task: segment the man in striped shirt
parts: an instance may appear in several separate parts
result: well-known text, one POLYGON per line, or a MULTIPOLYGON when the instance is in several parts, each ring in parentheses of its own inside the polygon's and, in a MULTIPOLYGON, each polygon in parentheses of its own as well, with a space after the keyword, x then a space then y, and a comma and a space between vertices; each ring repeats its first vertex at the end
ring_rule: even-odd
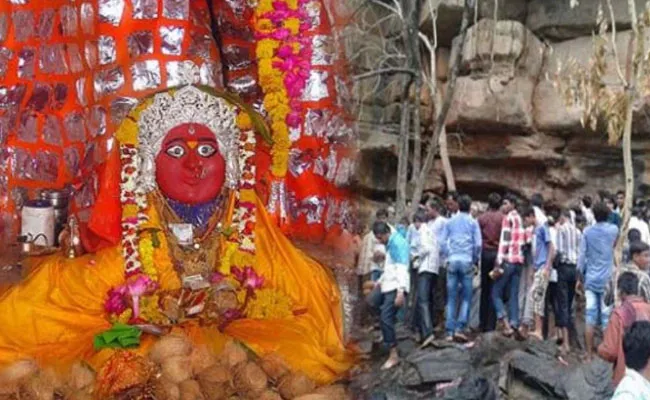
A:
POLYGON ((525 259, 523 250, 523 246, 530 241, 530 235, 524 226, 522 219, 515 207, 517 198, 508 194, 503 201, 503 210, 506 214, 502 226, 496 263, 497 267, 491 272, 491 277, 496 280, 492 288, 492 298, 499 323, 505 335, 511 335, 519 325, 519 283, 525 259), (509 294, 508 307, 508 312, 506 316, 503 294, 507 288, 509 294))
POLYGON ((564 209, 561 213, 558 223, 557 240, 557 255, 559 262, 557 269, 558 280, 557 305, 556 325, 559 329, 559 334, 562 341, 562 351, 567 355, 570 349, 569 332, 569 328, 572 321, 571 313, 577 279, 576 268, 581 237, 581 233, 570 220, 570 210, 564 209))

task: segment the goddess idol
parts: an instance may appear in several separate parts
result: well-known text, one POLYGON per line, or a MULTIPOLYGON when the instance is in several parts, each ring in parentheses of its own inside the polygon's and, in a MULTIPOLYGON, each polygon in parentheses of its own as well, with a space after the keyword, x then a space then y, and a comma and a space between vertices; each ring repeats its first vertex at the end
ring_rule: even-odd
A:
MULTIPOLYGON (((320 152, 329 131, 333 140, 343 131, 335 119, 338 109, 319 110, 326 98, 306 94, 333 92, 332 84, 318 79, 333 75, 322 59, 311 60, 318 68, 305 75, 300 73, 305 57, 316 55, 324 37, 312 6, 320 1, 261 1, 256 5, 234 0, 215 2, 179 0, 144 1, 102 0, 78 5, 56 2, 58 30, 47 31, 48 13, 28 2, 13 2, 11 16, 8 44, 21 62, 10 63, 0 94, 9 89, 11 97, 0 96, 0 105, 21 116, 4 143, 3 128, 7 114, 0 114, 0 143, 13 153, 9 170, 0 154, 0 169, 10 180, 0 182, 0 218, 19 206, 20 195, 41 187, 59 188, 76 176, 95 178, 77 194, 92 193, 92 201, 76 201, 78 222, 67 237, 81 241, 88 254, 69 257, 68 251, 26 260, 30 275, 0 295, 0 395, 4 368, 29 363, 65 370, 82 360, 110 384, 119 372, 127 381, 147 369, 132 367, 170 337, 182 337, 218 356, 235 340, 259 357, 279 357, 288 369, 322 385, 335 381, 351 367, 354 359, 344 345, 341 292, 330 271, 294 247, 277 223, 287 217, 282 194, 289 153, 299 150, 288 132, 312 132, 302 143, 320 152), (211 40, 210 17, 226 9, 217 20, 223 41, 242 29, 258 62, 263 102, 241 82, 252 77, 239 67, 254 68, 256 64, 233 56, 244 54, 245 40, 240 38, 218 49, 211 40), (228 93, 221 86, 219 52, 229 55, 228 93), (39 65, 25 70, 33 43, 43 43, 39 65), (58 49, 63 41, 70 55, 57 64, 45 52, 58 49), (261 191, 267 170, 273 172, 269 200, 261 191), (27 16, 33 21, 38 14, 39 34, 24 27, 27 16), (106 149, 106 157, 92 156, 91 147, 106 149), (86 56, 82 62, 77 41, 85 42, 86 56), (127 35, 128 47, 115 39, 127 35), (13 196, 3 198, 3 184, 13 196), (269 146, 271 156, 258 153, 269 146), (216 12, 205 4, 220 5, 216 12), (247 104, 255 104, 264 117, 247 104), (246 102, 231 93, 239 91, 246 102), (255 25, 254 41, 249 24, 255 25), (80 147, 86 154, 80 163, 80 147), (88 75, 94 84, 86 86, 88 75)), ((294 176, 319 190, 337 177, 339 153, 328 150, 317 163, 309 159, 294 176), (324 172, 315 180, 316 163, 324 172)), ((297 201, 314 207, 293 215, 296 221, 323 222, 321 197, 304 192, 297 201)))

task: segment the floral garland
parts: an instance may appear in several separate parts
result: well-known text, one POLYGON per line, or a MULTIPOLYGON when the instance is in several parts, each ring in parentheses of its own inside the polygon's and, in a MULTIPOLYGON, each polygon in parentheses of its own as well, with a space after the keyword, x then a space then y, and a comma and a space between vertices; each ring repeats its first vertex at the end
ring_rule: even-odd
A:
POLYGON ((306 32, 310 27, 309 18, 303 7, 309 0, 261 0, 255 11, 255 32, 257 40, 256 56, 258 60, 258 72, 260 85, 265 93, 263 103, 270 118, 273 135, 272 160, 271 171, 276 178, 284 178, 287 172, 289 151, 291 144, 289 129, 299 129, 303 121, 300 99, 309 76, 311 56, 311 44, 306 32))
MULTIPOLYGON (((109 290, 104 307, 113 322, 166 324, 170 319, 162 312, 162 300, 158 292, 160 288, 158 266, 164 264, 171 265, 166 237, 158 234, 157 219, 150 214, 156 212, 148 206, 146 193, 138 189, 137 180, 140 161, 138 146, 138 120, 140 112, 151 103, 147 102, 137 109, 122 124, 116 133, 116 137, 120 144, 120 156, 122 165, 120 189, 120 198, 122 205, 122 251, 126 266, 126 280, 124 284, 109 290)), ((236 193, 236 201, 233 220, 237 229, 236 235, 230 234, 225 246, 221 264, 212 278, 212 284, 220 283, 222 277, 232 276, 231 287, 236 291, 238 298, 245 295, 242 307, 225 310, 225 322, 246 316, 250 310, 252 317, 266 316, 279 318, 291 314, 291 300, 276 290, 269 288, 262 289, 264 295, 257 298, 256 293, 263 286, 264 278, 256 274, 252 267, 255 261, 254 253, 255 201, 255 135, 250 116, 243 111, 237 115, 237 125, 241 132, 240 141, 240 163, 242 170, 239 189, 236 193)))

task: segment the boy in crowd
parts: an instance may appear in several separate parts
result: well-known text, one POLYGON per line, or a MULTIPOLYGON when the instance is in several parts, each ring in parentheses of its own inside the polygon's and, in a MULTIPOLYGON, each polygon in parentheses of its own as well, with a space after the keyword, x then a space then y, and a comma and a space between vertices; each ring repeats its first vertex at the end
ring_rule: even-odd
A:
MULTIPOLYGON (((641 241, 635 241, 629 244, 629 262, 625 263, 617 272, 619 276, 624 273, 629 272, 635 274, 637 277, 639 282, 638 295, 647 302, 650 302, 650 275, 647 273, 650 266, 650 246, 641 241)), ((614 287, 615 299, 615 305, 619 305, 621 301, 620 297, 618 295, 618 291, 614 287)))
POLYGON ((417 272, 417 299, 416 306, 421 337, 423 340, 422 347, 426 347, 434 341, 433 329, 432 296, 439 270, 439 249, 436 238, 427 223, 427 218, 426 214, 423 210, 419 210, 414 217, 414 224, 418 231, 420 240, 415 255, 413 264, 417 272))
POLYGON ((535 271, 532 285, 529 290, 525 308, 523 325, 520 329, 520 334, 525 337, 534 321, 535 329, 531 335, 539 340, 543 340, 542 325, 544 314, 545 302, 545 298, 555 254, 555 247, 552 240, 548 220, 541 225, 537 225, 535 209, 527 209, 523 215, 526 225, 532 226, 536 225, 534 236, 535 246, 534 262, 533 266, 535 271))
POLYGON ((650 305, 640 296, 638 291, 639 281, 636 274, 629 272, 622 273, 617 281, 618 295, 622 300, 621 305, 616 308, 612 313, 609 323, 603 335, 603 341, 598 348, 598 355, 605 360, 614 364, 613 382, 616 387, 625 374, 625 358, 622 345, 624 332, 636 321, 650 321, 650 305))
POLYGON ((570 222, 570 213, 566 210, 562 210, 558 223, 557 244, 557 250, 556 257, 559 261, 557 269, 558 281, 557 300, 556 325, 559 329, 559 335, 562 342, 562 352, 567 355, 570 349, 569 330, 572 320, 571 316, 577 278, 577 264, 579 247, 582 235, 578 228, 570 222))
POLYGON ((468 324, 473 287, 473 266, 478 263, 482 242, 479 225, 469 214, 472 200, 469 196, 463 195, 458 198, 459 211, 445 224, 440 239, 441 252, 446 256, 448 263, 447 286, 446 331, 449 342, 454 339, 464 342, 469 341, 464 332, 468 324), (460 284, 461 290, 461 303, 459 311, 457 307, 458 288, 460 284))
POLYGON ((374 289, 369 295, 367 300, 372 310, 379 313, 380 319, 380 326, 385 346, 389 349, 389 356, 381 369, 387 369, 391 368, 399 363, 399 355, 397 349, 397 341, 395 329, 397 311, 406 304, 406 297, 410 286, 409 267, 409 246, 404 237, 396 231, 392 231, 386 222, 376 221, 373 225, 372 231, 379 242, 386 246, 386 256, 383 274, 376 283, 374 289))
POLYGON ((618 386, 611 400, 646 400, 650 398, 650 322, 646 321, 640 321, 632 324, 630 328, 625 334, 623 340, 623 348, 626 367, 625 376, 618 386))
POLYGON ((496 326, 496 314, 491 297, 493 282, 489 275, 493 268, 495 267, 504 215, 500 210, 501 204, 501 196, 496 193, 491 193, 488 197, 488 211, 479 216, 478 221, 480 227, 482 239, 482 247, 480 268, 481 280, 480 319, 480 331, 485 332, 494 330, 496 326))
POLYGON ((529 240, 521 217, 516 208, 516 197, 507 194, 503 201, 502 210, 506 215, 503 221, 495 269, 489 274, 491 278, 495 280, 491 293, 499 325, 504 335, 510 336, 519 325, 519 293, 520 279, 525 260, 524 247, 529 240), (506 313, 503 297, 505 290, 508 290, 508 312, 506 313))
POLYGON ((614 263, 614 246, 618 233, 618 227, 608 222, 608 218, 611 212, 610 208, 605 203, 597 203, 593 208, 596 224, 586 229, 581 239, 577 267, 579 274, 578 286, 584 286, 586 301, 585 317, 586 321, 585 340, 587 351, 585 357, 587 362, 592 359, 593 349, 594 328, 599 325, 603 330, 607 325, 611 309, 605 305, 605 289, 612 275, 612 270, 614 263))

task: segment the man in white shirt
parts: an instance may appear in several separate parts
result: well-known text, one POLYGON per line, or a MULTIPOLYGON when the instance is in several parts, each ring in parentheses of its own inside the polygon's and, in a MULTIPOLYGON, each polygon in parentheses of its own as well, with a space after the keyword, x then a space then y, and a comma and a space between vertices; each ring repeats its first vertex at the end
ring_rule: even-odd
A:
POLYGON ((633 323, 623 337, 623 350, 625 357, 626 370, 625 375, 617 387, 612 400, 650 400, 650 322, 646 321, 638 321, 633 323))
POLYGON ((632 211, 632 215, 630 219, 628 227, 628 231, 633 229, 637 229, 641 236, 641 241, 645 242, 646 244, 650 244, 650 229, 648 225, 645 221, 641 219, 643 211, 642 207, 634 207, 632 211))
MULTIPOLYGON (((375 282, 381 277, 386 253, 385 245, 378 241, 372 231, 370 231, 363 237, 362 247, 357 267, 357 274, 361 276, 370 274, 370 279, 375 282)), ((375 221, 387 222, 388 218, 388 211, 384 208, 377 210, 375 217, 375 221)), ((395 229, 389 225, 391 232, 395 229)))
POLYGON ((439 250, 436 238, 427 223, 426 213, 423 211, 418 211, 414 217, 414 225, 418 230, 419 236, 419 240, 414 259, 414 266, 417 270, 417 304, 420 333, 423 340, 422 347, 427 346, 434 340, 433 329, 432 300, 432 293, 435 287, 436 279, 439 272, 439 250))
POLYGON ((592 204, 592 199, 590 196, 586 195, 581 200, 582 210, 582 214, 584 215, 586 222, 585 226, 587 227, 595 224, 595 220, 593 212, 591 208, 592 204))

